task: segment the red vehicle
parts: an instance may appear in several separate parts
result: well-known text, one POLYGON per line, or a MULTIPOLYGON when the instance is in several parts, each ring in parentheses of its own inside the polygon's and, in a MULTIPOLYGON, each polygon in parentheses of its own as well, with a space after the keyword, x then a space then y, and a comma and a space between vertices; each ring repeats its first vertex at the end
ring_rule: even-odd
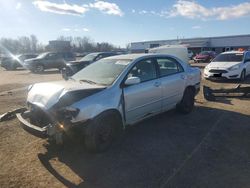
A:
POLYGON ((210 62, 215 58, 216 54, 214 51, 203 51, 201 52, 193 58, 196 63, 203 62, 210 62))

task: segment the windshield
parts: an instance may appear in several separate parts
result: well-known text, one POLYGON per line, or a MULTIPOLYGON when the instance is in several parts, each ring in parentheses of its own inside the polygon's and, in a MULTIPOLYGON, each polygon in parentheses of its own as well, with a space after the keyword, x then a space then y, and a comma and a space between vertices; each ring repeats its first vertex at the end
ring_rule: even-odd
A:
POLYGON ((44 53, 43 53, 36 57, 39 58, 43 58, 49 53, 46 52, 44 53))
POLYGON ((131 60, 108 59, 107 59, 102 59, 86 67, 74 75, 72 78, 79 81, 84 81, 89 83, 93 83, 103 85, 111 85, 122 72, 125 68, 130 62, 131 60))
POLYGON ((230 54, 221 54, 215 57, 213 61, 211 62, 241 62, 243 59, 243 53, 235 54, 237 53, 230 53, 232 54, 228 53, 230 54))
POLYGON ((93 61, 94 59, 98 54, 99 53, 93 53, 89 54, 83 57, 80 61, 93 61))

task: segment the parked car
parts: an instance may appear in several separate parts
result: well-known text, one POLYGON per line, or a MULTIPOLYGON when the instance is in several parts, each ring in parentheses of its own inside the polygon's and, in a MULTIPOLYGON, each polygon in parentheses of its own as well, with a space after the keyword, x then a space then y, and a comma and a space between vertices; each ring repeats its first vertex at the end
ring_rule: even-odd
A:
POLYGON ((121 55, 105 58, 89 65, 74 75, 68 80, 44 83, 39 83, 32 85, 28 88, 28 95, 27 99, 28 109, 26 112, 16 115, 25 129, 37 136, 46 137, 54 137, 58 143, 62 143, 62 136, 70 130, 76 129, 83 133, 83 137, 85 141, 86 148, 91 151, 98 152, 106 150, 120 134, 123 129, 144 119, 176 107, 181 113, 188 113, 192 111, 194 104, 194 98, 200 87, 200 70, 197 68, 193 68, 176 57, 168 55, 148 54, 131 54, 129 55, 121 55))
POLYGON ((98 52, 96 53, 91 53, 85 56, 79 60, 77 61, 71 61, 67 63, 66 64, 65 68, 63 69, 62 74, 63 78, 67 79, 69 77, 76 73, 88 65, 100 59, 111 56, 117 55, 117 53, 113 52, 98 52))
POLYGON ((210 62, 216 57, 216 53, 213 51, 202 51, 193 58, 195 63, 196 61, 197 63, 202 62, 210 62))
POLYGON ((7 57, 3 57, 1 60, 1 66, 5 68, 7 70, 14 70, 19 67, 22 67, 24 62, 24 60, 34 58, 38 56, 35 54, 21 54, 19 55, 15 55, 17 56, 12 55, 7 57))
POLYGON ((39 73, 42 72, 47 69, 56 68, 60 70, 64 67, 65 67, 65 62, 75 60, 74 54, 70 52, 46 52, 41 54, 35 58, 26 60, 24 62, 24 67, 25 67, 30 70, 30 71, 39 73))
POLYGON ((250 74, 250 51, 231 51, 229 52, 225 52, 220 54, 209 64, 205 67, 204 72, 204 77, 208 79, 211 78, 219 78, 236 79, 245 80, 246 76, 250 74))

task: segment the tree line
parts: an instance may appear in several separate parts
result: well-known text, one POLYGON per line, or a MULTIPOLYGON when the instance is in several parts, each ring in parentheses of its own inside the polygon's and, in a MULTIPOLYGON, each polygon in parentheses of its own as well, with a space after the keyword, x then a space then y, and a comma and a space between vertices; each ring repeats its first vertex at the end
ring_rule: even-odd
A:
MULTIPOLYGON (((39 53, 44 52, 49 50, 48 45, 45 45, 39 41, 35 35, 31 35, 29 36, 22 36, 14 39, 12 38, 0 38, 0 53, 4 53, 9 52, 13 54, 32 53, 39 53)), ((74 37, 70 36, 66 37, 65 36, 61 36, 57 38, 57 40, 66 41, 70 41, 71 47, 71 51, 74 52, 81 53, 90 52, 111 51, 121 51, 122 49, 110 43, 106 42, 97 43, 92 40, 91 38, 87 37, 74 37)))

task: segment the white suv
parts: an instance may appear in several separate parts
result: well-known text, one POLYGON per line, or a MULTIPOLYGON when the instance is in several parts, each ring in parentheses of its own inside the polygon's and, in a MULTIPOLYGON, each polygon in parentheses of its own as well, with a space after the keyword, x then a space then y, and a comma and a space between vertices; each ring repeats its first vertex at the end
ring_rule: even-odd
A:
POLYGON ((204 77, 208 79, 211 78, 219 78, 236 79, 240 79, 241 81, 245 80, 246 76, 250 74, 250 51, 231 51, 229 52, 225 52, 220 54, 216 57, 214 58, 212 62, 205 67, 204 72, 204 77))

